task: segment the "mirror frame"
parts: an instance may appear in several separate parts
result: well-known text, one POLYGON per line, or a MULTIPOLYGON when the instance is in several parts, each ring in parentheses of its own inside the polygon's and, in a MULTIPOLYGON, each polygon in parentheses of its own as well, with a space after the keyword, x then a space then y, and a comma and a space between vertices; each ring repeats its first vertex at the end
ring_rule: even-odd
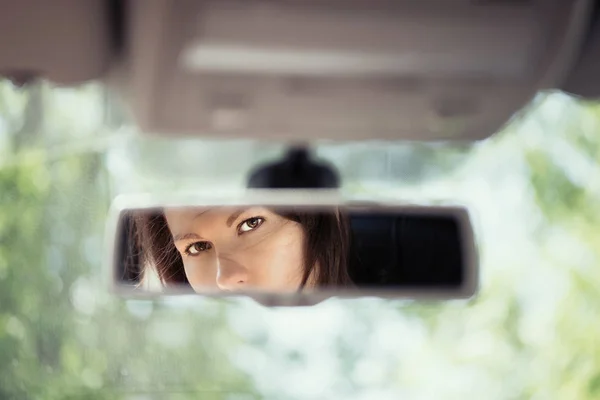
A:
POLYGON ((465 206, 441 203, 418 203, 386 200, 378 201, 369 201, 355 200, 344 196, 336 190, 314 190, 252 189, 235 193, 198 191, 163 194, 127 194, 117 196, 112 203, 107 219, 104 267, 110 291, 119 296, 135 299, 154 299, 159 297, 188 295, 215 298, 249 297, 265 306, 300 306, 313 305, 333 297, 343 299, 370 297, 389 299, 420 300, 442 300, 469 299, 477 293, 479 286, 479 253, 470 214, 465 206), (130 285, 120 284, 115 268, 122 212, 133 209, 152 209, 164 207, 190 207, 191 203, 194 207, 213 206, 263 206, 267 204, 271 206, 350 207, 355 210, 391 209, 413 215, 431 215, 454 216, 459 224, 463 246, 465 277, 462 287, 455 289, 398 289, 390 288, 374 289, 370 288, 342 289, 326 289, 314 291, 287 293, 278 293, 259 291, 243 291, 237 292, 209 291, 202 293, 197 293, 181 288, 165 288, 161 291, 134 290, 130 285))

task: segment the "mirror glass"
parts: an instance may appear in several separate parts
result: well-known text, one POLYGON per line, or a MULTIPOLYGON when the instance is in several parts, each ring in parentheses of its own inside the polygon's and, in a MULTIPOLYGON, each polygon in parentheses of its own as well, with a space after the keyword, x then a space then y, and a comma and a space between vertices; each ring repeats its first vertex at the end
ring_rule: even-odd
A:
POLYGON ((299 291, 330 290, 343 291, 369 290, 374 292, 399 293, 406 289, 414 292, 435 292, 457 297, 471 296, 475 290, 476 260, 471 225, 466 211, 462 208, 370 206, 331 206, 323 207, 268 205, 186 206, 124 209, 119 211, 114 248, 113 274, 119 286, 142 291, 164 291, 171 288, 188 289, 197 293, 242 292, 292 293, 299 291))

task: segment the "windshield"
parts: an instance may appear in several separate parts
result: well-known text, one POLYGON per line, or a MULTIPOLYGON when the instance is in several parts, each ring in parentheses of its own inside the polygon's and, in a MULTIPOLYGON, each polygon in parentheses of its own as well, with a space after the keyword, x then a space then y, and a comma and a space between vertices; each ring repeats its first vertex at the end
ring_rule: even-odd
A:
POLYGON ((357 197, 426 202, 448 201, 469 206, 473 214, 481 259, 480 294, 469 301, 421 302, 367 298, 351 300, 331 299, 314 307, 269 309, 243 298, 220 300, 198 297, 128 300, 111 295, 103 267, 105 218, 111 199, 121 192, 180 190, 243 191, 247 173, 256 163, 277 158, 286 148, 280 143, 252 141, 175 140, 140 136, 123 111, 100 84, 91 84, 75 88, 58 88, 43 82, 22 89, 0 80, 0 398, 37 399, 91 398, 156 399, 168 398, 253 399, 392 399, 471 398, 499 399, 518 398, 595 399, 600 395, 600 349, 597 345, 600 318, 600 106, 580 102, 559 93, 541 94, 527 111, 490 139, 476 144, 368 143, 316 143, 316 154, 339 167, 344 193, 357 197))

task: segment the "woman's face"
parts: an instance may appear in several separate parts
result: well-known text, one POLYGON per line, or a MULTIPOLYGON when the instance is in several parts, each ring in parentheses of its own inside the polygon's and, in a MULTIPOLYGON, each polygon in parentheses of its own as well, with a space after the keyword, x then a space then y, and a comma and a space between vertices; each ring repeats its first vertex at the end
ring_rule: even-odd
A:
POLYGON ((218 207, 220 208, 165 208, 165 216, 176 246, 182 257, 187 278, 195 291, 217 287, 222 290, 234 291, 239 290, 258 289, 276 292, 297 290, 301 283, 304 270, 304 234, 300 224, 285 218, 264 207, 238 208, 218 207))

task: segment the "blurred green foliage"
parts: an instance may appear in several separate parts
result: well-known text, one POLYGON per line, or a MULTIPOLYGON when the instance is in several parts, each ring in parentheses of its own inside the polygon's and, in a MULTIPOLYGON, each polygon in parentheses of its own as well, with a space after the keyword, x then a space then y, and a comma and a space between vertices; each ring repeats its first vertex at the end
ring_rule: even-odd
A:
MULTIPOLYGON (((115 300, 106 291, 108 286, 99 270, 103 254, 103 230, 109 202, 108 178, 102 152, 85 152, 48 161, 43 156, 0 169, 0 399, 104 399, 127 398, 136 393, 154 393, 151 398, 165 398, 161 391, 173 391, 187 398, 226 398, 230 392, 252 393, 247 378, 228 364, 226 359, 210 357, 211 337, 230 335, 225 328, 222 314, 208 315, 192 321, 174 317, 151 302, 137 313, 128 311, 126 304, 115 300), (207 341, 196 341, 191 338, 185 343, 177 343, 177 327, 184 331, 194 330, 207 337, 207 341), (182 370, 179 366, 199 361, 200 369, 182 370), (173 318, 173 326, 169 331, 168 318, 173 318)), ((31 138, 27 145, 13 137, 10 152, 23 155, 35 144, 43 144, 43 137, 31 138)), ((12 95, 0 98, 0 104, 10 103, 22 93, 5 82, 0 82, 0 93, 12 95)), ((64 129, 65 138, 78 126, 74 123, 50 126, 55 129, 64 129)), ((53 95, 44 84, 34 85, 34 93, 53 95)), ((0 118, 14 118, 9 127, 18 125, 15 117, 0 109, 0 118)), ((24 103, 21 116, 33 115, 24 103)), ((82 88, 80 96, 90 95, 90 88, 82 88)), ((41 99, 36 98, 32 105, 39 108, 41 99)))
MULTIPOLYGON (((331 390, 339 398, 433 398, 594 399, 600 397, 600 267, 600 133, 600 107, 560 97, 549 99, 525 121, 512 124, 502 133, 478 146, 420 146, 400 148, 404 161, 391 157, 388 164, 391 178, 400 176, 413 185, 430 175, 458 181, 462 164, 498 192, 480 191, 499 204, 508 202, 498 178, 520 161, 523 166, 516 210, 532 203, 535 224, 507 214, 497 219, 508 225, 533 224, 522 240, 514 234, 504 237, 508 250, 489 238, 497 227, 488 221, 482 236, 482 292, 469 302, 424 303, 364 300, 332 301, 310 310, 268 310, 240 301, 228 302, 196 298, 186 306, 171 306, 168 300, 122 300, 109 293, 101 270, 105 216, 114 189, 107 149, 92 148, 84 151, 60 153, 61 145, 90 141, 109 134, 103 127, 118 129, 97 110, 104 102, 103 91, 93 85, 63 90, 43 84, 19 90, 3 80, 0 84, 0 329, 0 399, 200 398, 204 399, 283 398, 326 398, 325 390, 331 390), (502 160, 500 154, 510 155, 510 161, 502 160), (487 171, 478 159, 486 159, 487 171)), ((349 180, 355 172, 351 165, 369 165, 382 152, 356 151, 350 157, 335 159, 349 180)), ((152 155, 136 154, 145 166, 168 165, 169 158, 158 160, 162 150, 149 145, 152 155)), ((241 163, 251 164, 253 154, 243 154, 241 163)), ((257 160, 266 157, 257 147, 257 160)), ((228 165, 232 174, 240 166, 228 165)))

